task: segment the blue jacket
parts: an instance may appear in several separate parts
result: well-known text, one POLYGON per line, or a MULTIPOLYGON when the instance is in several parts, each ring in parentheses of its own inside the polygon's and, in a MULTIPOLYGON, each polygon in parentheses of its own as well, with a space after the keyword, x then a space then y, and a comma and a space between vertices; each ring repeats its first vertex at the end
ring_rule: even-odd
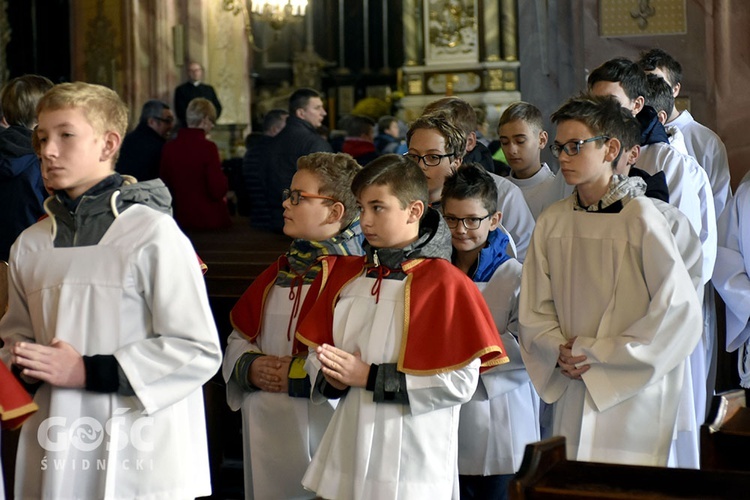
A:
POLYGON ((510 258, 506 251, 509 240, 508 236, 497 228, 496 230, 489 232, 487 244, 481 251, 472 274, 470 276, 474 282, 488 282, 499 266, 510 258))
POLYGON ((40 163, 31 146, 31 130, 18 126, 13 126, 0 131, 0 259, 7 261, 10 248, 20 233, 33 224, 44 214, 43 201, 48 196, 42 181, 40 163))

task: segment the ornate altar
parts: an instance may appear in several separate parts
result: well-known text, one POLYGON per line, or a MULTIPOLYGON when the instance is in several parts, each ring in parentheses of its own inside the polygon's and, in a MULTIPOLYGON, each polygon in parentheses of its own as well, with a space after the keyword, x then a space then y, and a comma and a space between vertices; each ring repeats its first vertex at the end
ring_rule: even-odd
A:
POLYGON ((403 34, 405 62, 399 78, 404 97, 401 101, 407 121, 415 119, 426 104, 444 95, 456 95, 477 106, 484 105, 498 112, 510 103, 521 99, 518 78, 520 64, 517 55, 517 23, 516 2, 512 0, 403 0, 404 15, 403 34))

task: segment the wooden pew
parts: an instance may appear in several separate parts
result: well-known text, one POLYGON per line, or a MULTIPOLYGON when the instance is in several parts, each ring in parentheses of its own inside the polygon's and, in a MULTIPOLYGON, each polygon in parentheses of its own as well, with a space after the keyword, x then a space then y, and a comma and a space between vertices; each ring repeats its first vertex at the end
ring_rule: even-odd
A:
POLYGON ((750 473, 735 471, 708 471, 570 461, 566 459, 564 437, 554 437, 547 440, 527 445, 522 466, 509 485, 509 498, 513 500, 535 499, 628 499, 635 498, 662 499, 732 499, 747 498, 750 491, 750 473))
POLYGON ((715 395, 706 423, 701 427, 700 444, 701 469, 726 470, 750 471, 750 408, 747 408, 747 390, 739 389, 715 395))

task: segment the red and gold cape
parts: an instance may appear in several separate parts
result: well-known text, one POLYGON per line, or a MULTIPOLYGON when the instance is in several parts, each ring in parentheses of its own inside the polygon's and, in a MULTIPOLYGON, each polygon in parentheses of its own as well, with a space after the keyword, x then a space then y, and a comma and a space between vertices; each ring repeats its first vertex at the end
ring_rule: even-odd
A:
MULTIPOLYGON (((444 259, 419 259, 403 262, 402 269, 406 275, 404 324, 397 367, 399 371, 414 375, 431 375, 460 369, 479 357, 483 370, 509 361, 490 312, 477 286, 457 268, 444 259)), ((364 276, 371 265, 366 263, 366 257, 340 256, 324 258, 323 267, 308 293, 306 304, 308 311, 298 323, 296 336, 298 340, 313 348, 324 343, 335 345, 332 330, 334 310, 342 289, 356 278, 364 276)))

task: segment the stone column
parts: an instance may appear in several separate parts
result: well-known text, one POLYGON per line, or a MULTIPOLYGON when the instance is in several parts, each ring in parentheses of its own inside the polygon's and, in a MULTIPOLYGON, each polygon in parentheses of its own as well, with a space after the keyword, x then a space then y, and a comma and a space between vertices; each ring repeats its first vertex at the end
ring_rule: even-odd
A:
POLYGON ((484 13, 482 21, 484 31, 484 35, 483 39, 485 59, 487 61, 500 61, 501 56, 500 39, 500 29, 501 25, 500 20, 499 4, 498 0, 483 0, 483 7, 484 13))
POLYGON ((403 0, 403 35, 405 66, 416 66, 422 63, 424 55, 424 40, 422 20, 422 1, 429 1, 427 0, 403 0))
POLYGON ((516 4, 515 0, 501 0, 502 10, 501 24, 502 28, 502 47, 503 59, 506 61, 518 61, 517 34, 517 23, 516 4))

